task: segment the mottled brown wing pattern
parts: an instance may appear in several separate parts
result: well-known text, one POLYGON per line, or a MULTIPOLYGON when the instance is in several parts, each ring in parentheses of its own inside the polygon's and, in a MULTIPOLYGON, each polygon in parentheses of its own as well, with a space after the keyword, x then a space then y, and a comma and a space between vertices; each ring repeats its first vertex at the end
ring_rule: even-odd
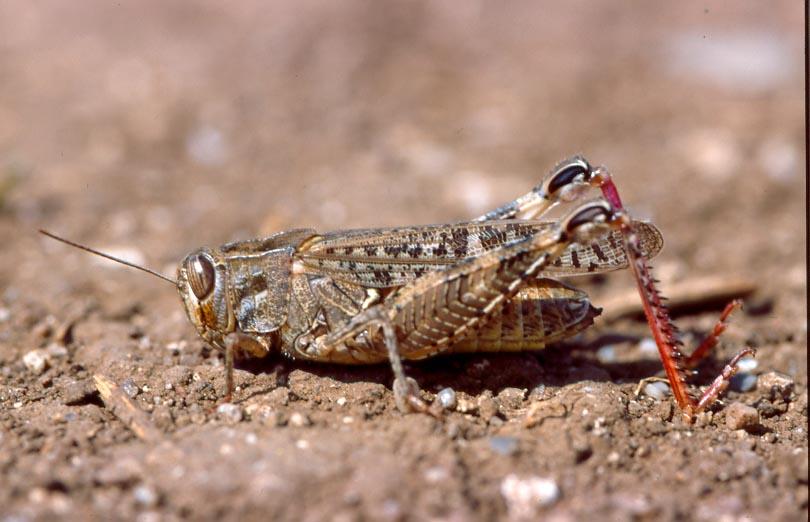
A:
MULTIPOLYGON (((427 272, 441 270, 467 259, 472 259, 492 250, 551 229, 556 223, 548 221, 509 220, 398 228, 357 230, 332 232, 312 239, 296 254, 296 258, 309 272, 329 275, 336 279, 376 288, 388 288, 404 285, 427 272)), ((620 232, 614 232, 605 239, 590 245, 571 245, 554 265, 546 267, 539 276, 550 277, 604 272, 625 268, 627 264, 620 232)), ((649 223, 635 222, 645 255, 651 259, 661 250, 663 242, 659 231, 649 223)))
MULTIPOLYGON (((604 272, 625 268, 628 266, 626 253, 620 231, 614 231, 603 240, 587 245, 574 244, 568 247, 564 253, 541 272, 540 277, 561 277, 604 272)), ((652 259, 663 249, 663 239, 659 230, 649 223, 636 221, 634 228, 639 237, 644 255, 647 259, 652 259)))

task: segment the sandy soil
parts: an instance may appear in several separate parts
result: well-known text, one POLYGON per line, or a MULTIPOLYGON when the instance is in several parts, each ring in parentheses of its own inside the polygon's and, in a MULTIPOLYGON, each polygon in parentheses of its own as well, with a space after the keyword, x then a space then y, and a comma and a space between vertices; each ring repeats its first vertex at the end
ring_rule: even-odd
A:
POLYGON ((193 519, 362 520, 577 520, 805 520, 808 502, 806 205, 805 201, 801 3, 744 1, 721 8, 703 3, 596 2, 563 4, 475 2, 281 2, 117 3, 0 3, 0 506, 2 522, 70 518, 161 520, 193 519), (40 226, 171 274, 184 254, 197 247, 303 226, 327 229, 454 221, 475 216, 524 192, 560 159, 578 152, 611 167, 630 209, 660 226, 667 244, 655 265, 690 347, 710 329, 726 298, 745 292, 746 311, 735 316, 723 344, 701 368, 695 384, 706 385, 732 355, 747 345, 759 351, 723 402, 693 425, 682 423, 670 397, 635 396, 636 383, 662 371, 644 322, 631 311, 637 300, 628 273, 576 281, 606 313, 595 327, 568 343, 539 353, 439 358, 406 367, 431 400, 444 387, 455 389, 458 405, 441 420, 396 411, 387 367, 352 368, 301 364, 276 358, 240 365, 235 408, 216 410, 225 387, 221 355, 205 346, 188 324, 175 290, 155 278, 111 265, 35 234, 40 226), (142 440, 101 399, 92 376, 110 378, 146 415, 158 434, 142 440))

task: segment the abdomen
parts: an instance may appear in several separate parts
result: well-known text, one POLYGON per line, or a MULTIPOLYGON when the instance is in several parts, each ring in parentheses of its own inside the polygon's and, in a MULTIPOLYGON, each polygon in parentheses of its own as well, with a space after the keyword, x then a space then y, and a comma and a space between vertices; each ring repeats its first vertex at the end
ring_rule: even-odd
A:
POLYGON ((538 279, 530 282, 511 299, 494 311, 492 317, 476 331, 442 349, 434 346, 401 354, 406 359, 421 359, 440 353, 506 352, 538 350, 548 345, 572 336, 590 326, 601 310, 592 306, 586 293, 552 279, 538 279))

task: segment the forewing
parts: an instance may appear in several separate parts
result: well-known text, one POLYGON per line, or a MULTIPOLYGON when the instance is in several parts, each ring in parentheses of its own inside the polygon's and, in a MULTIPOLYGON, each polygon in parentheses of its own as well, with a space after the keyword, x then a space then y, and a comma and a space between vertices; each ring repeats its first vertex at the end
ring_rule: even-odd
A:
POLYGON ((476 257, 488 251, 556 226, 550 222, 513 221, 448 224, 398 228, 339 231, 326 234, 307 244, 306 249, 297 253, 297 259, 311 272, 327 274, 337 279, 353 282, 364 286, 381 288, 401 286, 429 271, 443 270, 464 260, 476 257))
MULTIPOLYGON (((554 261, 540 273, 538 277, 561 277, 608 272, 628 267, 626 252, 623 243, 622 232, 614 231, 605 238, 589 245, 573 244, 568 247, 561 256, 554 261)), ((659 230, 650 223, 639 221, 634 221, 633 226, 641 245, 642 252, 648 260, 658 255, 663 247, 663 239, 659 230)))
MULTIPOLYGON (((368 229, 332 232, 314 239, 296 253, 296 259, 309 272, 329 275, 336 279, 371 287, 381 288, 401 286, 427 272, 441 270, 505 245, 554 228, 558 224, 549 221, 508 220, 382 229, 368 229)), ((626 257, 623 252, 621 233, 615 232, 606 239, 589 246, 573 245, 567 250, 556 265, 543 272, 542 276, 547 277, 603 272, 627 267, 626 257)), ((652 257, 661 249, 661 235, 654 226, 641 222, 636 222, 645 256, 652 257)))

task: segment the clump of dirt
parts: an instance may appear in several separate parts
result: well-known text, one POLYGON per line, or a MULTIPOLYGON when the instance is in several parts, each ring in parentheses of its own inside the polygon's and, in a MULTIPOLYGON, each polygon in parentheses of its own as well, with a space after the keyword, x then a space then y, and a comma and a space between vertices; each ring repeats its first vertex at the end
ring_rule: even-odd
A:
POLYGON ((808 503, 806 211, 804 199, 800 5, 792 1, 708 9, 699 2, 617 9, 612 2, 541 7, 537 4, 440 6, 431 2, 371 4, 358 1, 300 7, 296 2, 221 4, 34 4, 0 8, 0 240, 0 518, 5 521, 52 519, 529 520, 537 518, 635 520, 804 520, 808 503), (536 353, 440 357, 405 365, 427 399, 447 404, 443 419, 399 413, 393 401, 390 368, 305 364, 274 356, 238 365, 234 403, 221 405, 225 382, 222 355, 196 337, 173 287, 151 277, 107 264, 35 234, 42 227, 171 274, 178 260, 194 248, 301 226, 323 230, 456 221, 476 216, 525 192, 558 160, 579 151, 610 166, 628 207, 661 228, 667 245, 655 263, 688 349, 709 331, 727 299, 745 296, 745 310, 733 317, 722 344, 700 367, 693 386, 706 386, 736 352, 755 347, 722 402, 690 424, 683 422, 666 385, 638 383, 662 373, 628 273, 572 280, 606 310, 593 329, 536 353), (755 49, 763 59, 755 78, 734 65, 741 49, 755 49), (117 403, 99 391, 99 377, 113 386, 117 403))

